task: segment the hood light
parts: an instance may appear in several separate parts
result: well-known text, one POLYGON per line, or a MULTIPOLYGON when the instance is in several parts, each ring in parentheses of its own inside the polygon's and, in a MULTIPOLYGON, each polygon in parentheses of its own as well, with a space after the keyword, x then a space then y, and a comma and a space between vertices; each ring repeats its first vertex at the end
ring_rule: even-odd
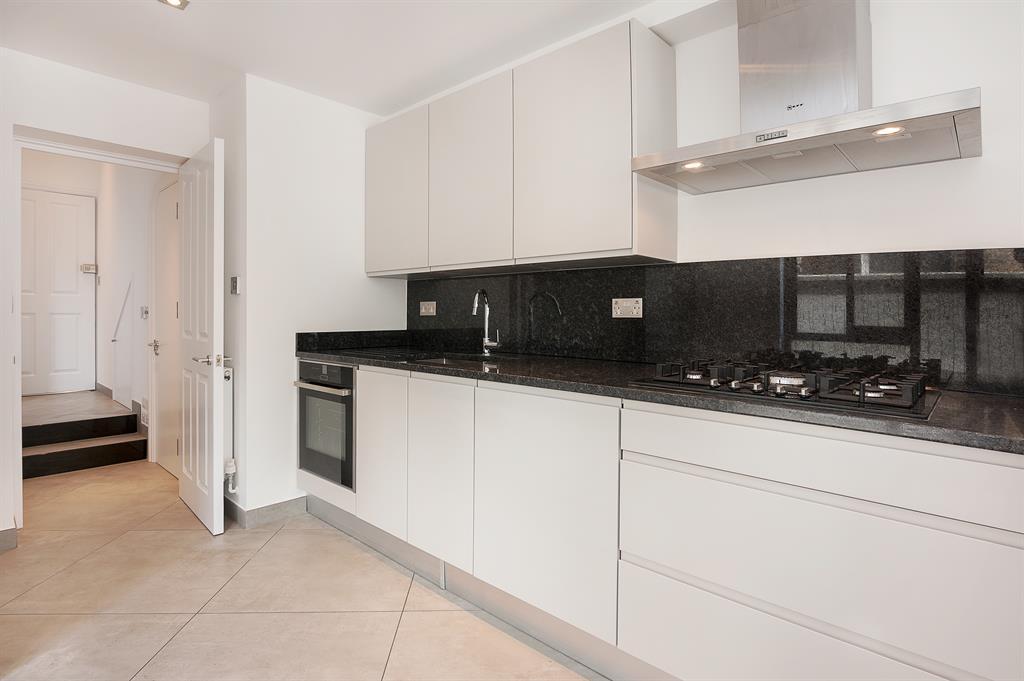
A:
POLYGON ((683 168, 687 170, 696 170, 704 167, 704 163, 700 161, 693 161, 683 165, 683 168))
POLYGON ((899 134, 904 132, 905 128, 901 126, 888 126, 876 130, 872 133, 876 136, 881 137, 885 137, 899 134))
POLYGON ((158 0, 161 4, 165 4, 169 6, 173 7, 177 9, 184 10, 189 4, 190 0, 158 0))

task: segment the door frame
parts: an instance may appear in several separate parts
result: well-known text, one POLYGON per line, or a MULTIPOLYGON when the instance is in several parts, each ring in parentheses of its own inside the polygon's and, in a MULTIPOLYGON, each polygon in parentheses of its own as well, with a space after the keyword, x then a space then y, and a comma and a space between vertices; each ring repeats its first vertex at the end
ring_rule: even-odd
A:
MULTIPOLYGON (((152 352, 147 355, 148 387, 147 461, 157 463, 156 437, 158 430, 160 397, 157 391, 157 370, 155 356, 152 352)), ((147 328, 148 338, 154 338, 156 334, 157 319, 160 312, 158 297, 154 294, 157 290, 157 254, 154 246, 159 223, 156 205, 149 225, 148 253, 149 259, 149 291, 151 292, 147 328)), ((157 191, 157 202, 160 194, 175 185, 179 184, 179 195, 178 204, 180 208, 180 184, 181 180, 180 175, 173 182, 157 191)), ((178 266, 180 271, 182 255, 179 250, 178 266)))
MULTIPOLYGON (((21 263, 21 200, 23 150, 30 149, 168 173, 177 173, 187 158, 174 156, 159 152, 111 144, 13 124, 11 141, 12 145, 10 184, 0 187, 0 196, 9 196, 12 205, 5 221, 0 215, 0 242, 10 254, 8 280, 11 287, 11 315, 13 323, 9 325, 8 351, 12 353, 11 375, 7 386, 0 385, 0 390, 5 390, 12 402, 9 447, 0 442, 0 453, 5 449, 10 450, 12 459, 9 463, 15 528, 24 527, 24 508, 21 429, 22 425, 21 390, 21 303, 20 299, 21 263)), ((152 314, 147 326, 151 334, 153 321, 152 314)), ((5 477, 0 472, 0 482, 5 477)), ((0 454, 0 466, 4 463, 0 454)))

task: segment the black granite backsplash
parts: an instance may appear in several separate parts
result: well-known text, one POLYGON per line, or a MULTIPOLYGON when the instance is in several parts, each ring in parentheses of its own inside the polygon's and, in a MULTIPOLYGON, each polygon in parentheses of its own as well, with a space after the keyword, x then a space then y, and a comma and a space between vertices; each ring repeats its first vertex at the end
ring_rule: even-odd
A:
MULTIPOLYGON (((381 337, 379 345, 410 345, 454 351, 479 351, 483 317, 470 315, 473 293, 485 287, 490 299, 492 329, 500 330, 500 351, 582 358, 651 362, 703 358, 741 358, 755 351, 818 352, 830 356, 888 356, 892 361, 940 359, 944 383, 953 388, 1005 394, 1024 394, 1024 248, 783 258, 544 272, 408 282, 408 333, 381 337), (611 298, 643 297, 643 319, 611 319, 611 298), (437 316, 420 317, 419 301, 437 301, 437 316)), ((319 339, 320 350, 330 345, 328 337, 319 339)))

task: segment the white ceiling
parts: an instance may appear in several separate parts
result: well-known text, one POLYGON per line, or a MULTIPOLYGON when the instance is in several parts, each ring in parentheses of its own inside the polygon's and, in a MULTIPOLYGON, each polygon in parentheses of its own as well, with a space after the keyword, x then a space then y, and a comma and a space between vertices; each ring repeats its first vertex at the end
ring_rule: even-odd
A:
POLYGON ((242 73, 250 73, 379 114, 389 114, 482 73, 645 4, 645 0, 193 0, 184 12, 151 0, 0 0, 0 43, 12 49, 208 102, 242 73))

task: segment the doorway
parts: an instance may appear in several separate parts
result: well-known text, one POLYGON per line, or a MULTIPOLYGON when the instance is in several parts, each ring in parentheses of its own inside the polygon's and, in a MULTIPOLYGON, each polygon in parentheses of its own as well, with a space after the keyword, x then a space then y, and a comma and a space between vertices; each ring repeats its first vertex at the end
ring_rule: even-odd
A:
MULTIPOLYGON (((21 258, 22 348, 22 478, 31 478, 137 460, 153 459, 168 446, 150 446, 149 418, 157 387, 151 383, 151 352, 159 346, 153 335, 154 320, 150 320, 154 294, 165 289, 177 296, 177 275, 165 287, 161 277, 176 271, 178 247, 156 242, 159 200, 163 189, 176 186, 176 174, 35 149, 22 150, 21 258), (155 254, 160 247, 167 252, 159 259, 155 254), (155 263, 163 264, 160 273, 154 270, 155 263)), ((175 440, 170 439, 170 457, 160 456, 161 464, 174 471, 175 440)), ((177 401, 173 396, 162 401, 166 408, 177 401)), ((177 239, 177 230, 170 227, 171 238, 177 239)))

